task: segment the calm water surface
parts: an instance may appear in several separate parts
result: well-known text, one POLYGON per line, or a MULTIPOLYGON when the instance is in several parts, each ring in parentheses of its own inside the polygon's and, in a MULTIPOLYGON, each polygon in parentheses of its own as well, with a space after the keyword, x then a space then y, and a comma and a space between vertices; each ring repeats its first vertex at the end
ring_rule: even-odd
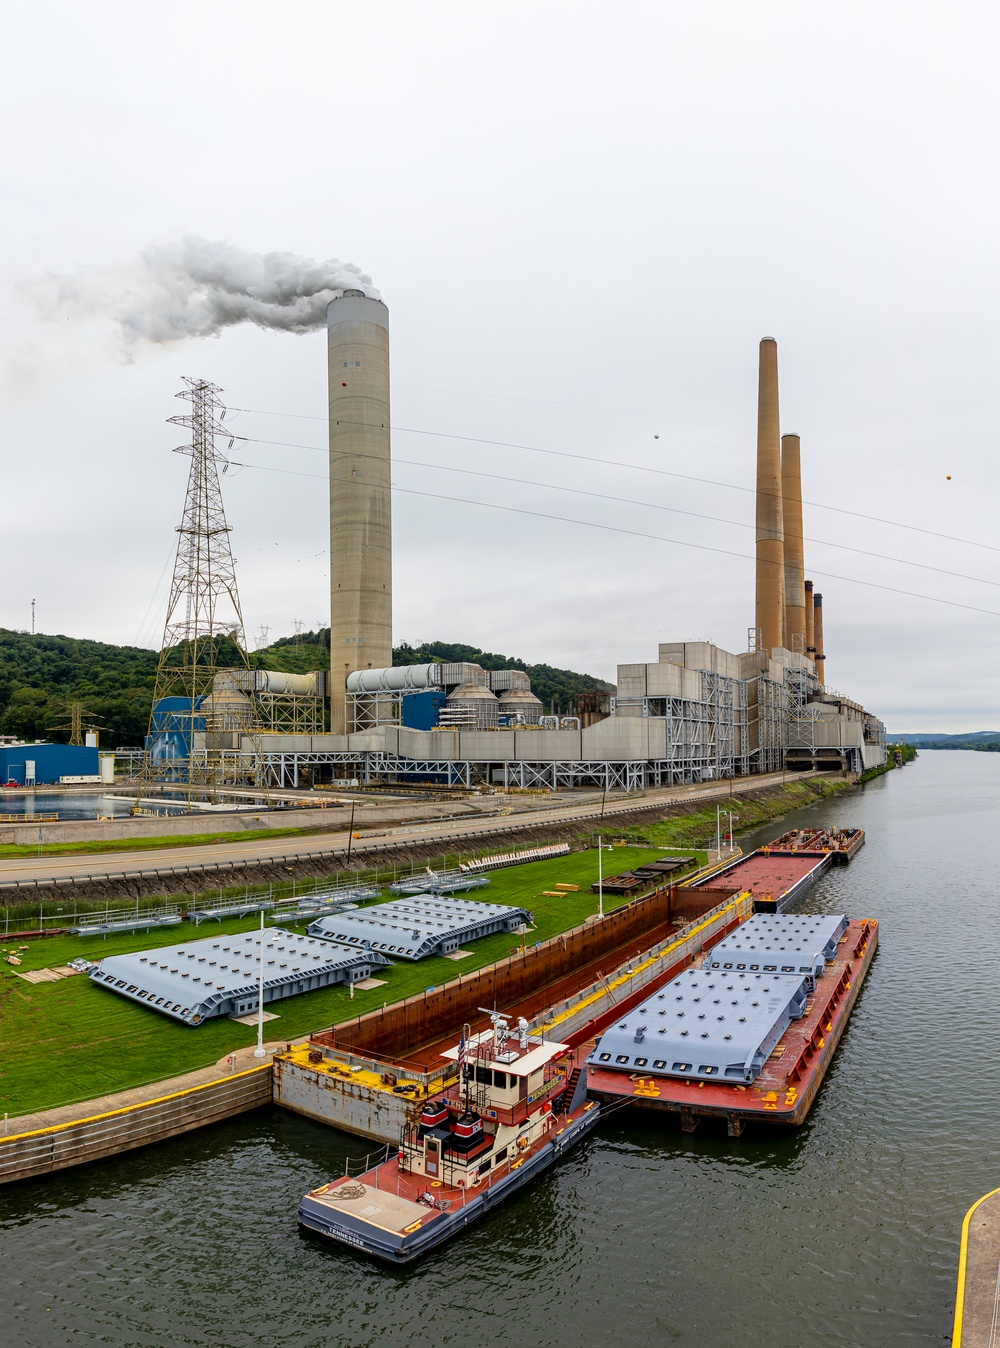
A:
MULTIPOLYGON (((5 790, 0 793, 0 813, 19 815, 36 813, 45 814, 57 813, 60 820, 78 820, 128 816, 134 801, 132 796, 94 793, 58 792, 47 791, 39 792, 5 790)), ((158 804, 154 807, 165 813, 176 811, 178 807, 169 803, 158 804)))
POLYGON ((879 918, 880 950, 816 1106, 803 1130, 731 1140, 708 1126, 691 1137, 639 1114, 618 1114, 541 1181, 450 1245, 410 1270, 382 1270, 299 1234, 294 1217, 298 1198, 366 1144, 279 1111, 269 1111, 116 1161, 0 1193, 0 1336, 14 1348, 99 1344, 153 1348, 192 1344, 211 1348, 500 1344, 797 1348, 801 1345, 944 1345, 949 1341, 959 1229, 970 1202, 1000 1182, 997 895, 1000 857, 1000 754, 927 752, 917 763, 875 782, 848 800, 800 812, 793 821, 865 826, 869 843, 851 867, 831 871, 805 903, 808 909, 879 918))

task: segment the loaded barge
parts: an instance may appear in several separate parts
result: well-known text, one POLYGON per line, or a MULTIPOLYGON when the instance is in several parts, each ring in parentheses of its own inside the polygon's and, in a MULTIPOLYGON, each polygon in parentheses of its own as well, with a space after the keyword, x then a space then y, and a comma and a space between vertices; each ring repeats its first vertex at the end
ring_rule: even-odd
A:
POLYGON ((682 1131, 693 1132, 700 1117, 725 1119, 730 1137, 741 1137, 747 1121, 793 1125, 803 1124, 846 1026, 877 947, 878 925, 876 921, 796 916, 780 918, 754 917, 717 945, 698 969, 685 970, 593 1042, 588 1057, 588 1093, 603 1103, 623 1102, 679 1115, 682 1131))
POLYGON ((510 1034, 508 1018, 492 1012, 492 1029, 473 1036, 466 1025, 458 1045, 441 1055, 458 1069, 455 1085, 424 1102, 418 1121, 403 1128, 398 1152, 356 1178, 345 1175, 309 1192, 300 1203, 297 1220, 308 1230, 354 1250, 394 1264, 404 1265, 455 1235, 533 1179, 596 1127, 601 1109, 586 1097, 586 1082, 580 1070, 572 1071, 573 1055, 569 1045, 530 1037, 528 1023, 521 1018, 515 1037, 510 1034))

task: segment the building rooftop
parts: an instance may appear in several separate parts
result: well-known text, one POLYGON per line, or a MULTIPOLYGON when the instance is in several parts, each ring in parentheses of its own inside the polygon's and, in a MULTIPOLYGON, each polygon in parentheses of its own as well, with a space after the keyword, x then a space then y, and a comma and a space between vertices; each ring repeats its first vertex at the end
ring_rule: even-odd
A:
POLYGON ((467 941, 498 932, 510 932, 531 920, 531 914, 522 908, 428 895, 418 895, 347 913, 324 915, 310 925, 307 932, 313 936, 377 950, 387 956, 417 960, 433 954, 448 954, 467 941))
POLYGON ((587 1062, 605 1069, 744 1084, 753 1081, 792 1020, 805 1014, 808 982, 804 976, 781 974, 719 975, 689 968, 602 1034, 587 1062))
POLYGON ((276 928, 228 936, 222 935, 142 952, 104 957, 89 975, 92 981, 183 1023, 194 1025, 214 1016, 247 1014, 257 1009, 262 935, 264 940, 264 1003, 340 982, 354 982, 369 975, 372 967, 390 963, 374 951, 345 946, 276 928))
POLYGON ((826 961, 834 957, 838 943, 849 923, 845 915, 816 915, 760 914, 749 919, 711 950, 703 962, 703 970, 739 974, 746 972, 804 974, 816 978, 822 976, 826 961))

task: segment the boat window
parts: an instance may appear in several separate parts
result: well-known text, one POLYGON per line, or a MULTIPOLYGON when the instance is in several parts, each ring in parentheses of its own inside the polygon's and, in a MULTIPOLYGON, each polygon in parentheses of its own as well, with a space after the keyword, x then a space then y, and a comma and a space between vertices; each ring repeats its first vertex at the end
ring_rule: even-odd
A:
POLYGON ((507 1089, 507 1077, 505 1073, 500 1071, 494 1071, 493 1075, 494 1085, 498 1088, 503 1089, 507 1089))
POLYGON ((508 1149, 509 1148, 505 1147, 498 1151, 495 1155, 493 1163, 495 1167, 507 1159, 508 1149))
POLYGON ((647 1065, 648 1059, 644 1058, 636 1058, 634 1064, 635 1066, 640 1067, 644 1067, 647 1065))
POLYGON ((605 1052, 600 1054, 599 1057, 600 1061, 609 1061, 611 1057, 610 1053, 605 1052))
POLYGON ((718 1069, 716 1065, 701 1065, 699 1068, 699 1072, 709 1075, 716 1074, 718 1069))
POLYGON ((665 1060, 654 1060, 654 1067, 661 1069, 665 1068, 666 1064, 665 1060))
POLYGON ((795 973, 795 968, 792 964, 788 966, 782 966, 782 972, 791 973, 795 973))
POLYGON ((627 1064, 629 1061, 629 1055, 625 1054, 621 1054, 616 1056, 616 1062, 620 1064, 627 1064))
POLYGON ((678 1072, 686 1072, 690 1070, 691 1064, 684 1062, 674 1062, 671 1070, 678 1072))
POLYGON ((492 1084, 492 1072, 490 1068, 476 1067, 475 1072, 475 1077, 476 1081, 482 1084, 492 1084))

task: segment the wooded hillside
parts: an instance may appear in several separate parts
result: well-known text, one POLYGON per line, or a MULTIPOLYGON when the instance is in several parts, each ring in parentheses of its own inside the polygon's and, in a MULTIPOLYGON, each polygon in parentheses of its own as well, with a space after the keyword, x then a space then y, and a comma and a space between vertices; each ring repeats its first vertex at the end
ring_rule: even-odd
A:
MULTIPOLYGON (((102 745, 110 748, 141 745, 147 729, 157 663, 157 652, 58 635, 35 635, 0 628, 0 733, 27 739, 67 740, 70 699, 83 702, 85 724, 89 719, 100 728, 102 745)), ((404 645, 394 650, 394 664, 471 661, 488 668, 514 667, 527 671, 546 711, 573 712, 578 694, 611 691, 611 685, 590 676, 545 665, 530 665, 519 659, 485 652, 468 645, 433 642, 416 647, 404 645)), ((329 630, 323 630, 280 639, 250 656, 254 666, 299 673, 329 666, 329 630)))

